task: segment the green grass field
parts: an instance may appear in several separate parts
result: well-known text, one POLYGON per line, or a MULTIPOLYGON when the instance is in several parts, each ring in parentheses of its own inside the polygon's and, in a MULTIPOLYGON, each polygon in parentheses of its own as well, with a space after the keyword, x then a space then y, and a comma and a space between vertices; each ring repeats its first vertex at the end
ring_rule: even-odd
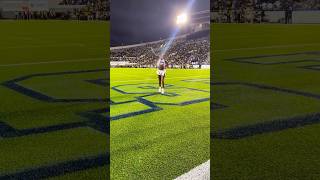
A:
POLYGON ((136 69, 112 68, 110 74, 111 78, 110 85, 111 109, 110 113, 111 119, 111 134, 110 138, 111 164, 111 179, 171 179, 175 178, 206 161, 210 158, 210 150, 209 146, 210 142, 210 105, 209 101, 210 95, 210 70, 196 70, 168 69, 165 82, 167 86, 165 95, 161 95, 158 91, 157 77, 155 69, 136 69))
POLYGON ((213 55, 212 64, 214 72, 212 76, 211 96, 213 102, 226 106, 217 110, 213 108, 211 126, 211 179, 318 179, 320 162, 318 159, 320 151, 320 139, 318 138, 320 129, 320 85, 320 37, 318 33, 320 29, 320 25, 289 25, 267 24, 256 25, 248 24, 213 24, 211 28, 212 44, 211 51, 213 55))
POLYGON ((108 93, 111 93, 112 106, 111 115, 112 125, 111 129, 112 179, 170 179, 178 176, 209 159, 209 96, 209 70, 169 70, 167 80, 168 86, 166 95, 154 94, 156 85, 156 75, 154 69, 116 69, 112 70, 111 88, 117 88, 109 90, 106 70, 108 62, 106 56, 109 45, 109 24, 105 22, 47 21, 0 21, 0 32, 3 36, 0 45, 1 58, 0 65, 0 92, 1 96, 0 113, 0 179, 9 178, 94 179, 104 179, 108 178, 109 136, 109 129, 106 110, 108 93))
POLYGON ((212 97, 211 146, 211 178, 216 179, 318 179, 318 155, 320 151, 318 134, 320 129, 320 88, 319 84, 320 68, 320 46, 319 25, 282 25, 216 24, 212 25, 212 65, 214 72, 209 88, 209 70, 168 70, 166 82, 168 86, 166 95, 157 94, 157 81, 154 69, 111 69, 110 91, 105 69, 108 63, 106 59, 109 39, 109 24, 104 22, 48 21, 0 21, 0 40, 0 93, 1 97, 0 110, 0 179, 10 177, 65 179, 106 179, 108 175, 108 148, 110 144, 111 164, 111 179, 172 179, 186 172, 209 159, 209 115, 209 90, 212 97), (109 128, 106 118, 107 114, 105 110, 109 91, 111 96, 110 125, 111 131, 109 144, 109 128))
POLYGON ((43 177, 57 179, 105 179, 109 176, 107 170, 108 162, 109 129, 105 112, 108 93, 108 88, 105 83, 95 83, 107 80, 105 69, 108 63, 106 54, 109 46, 109 22, 48 21, 0 21, 0 32, 1 36, 0 47, 0 94, 1 98, 0 109, 0 179, 9 177, 17 179, 25 178, 30 179, 43 177))

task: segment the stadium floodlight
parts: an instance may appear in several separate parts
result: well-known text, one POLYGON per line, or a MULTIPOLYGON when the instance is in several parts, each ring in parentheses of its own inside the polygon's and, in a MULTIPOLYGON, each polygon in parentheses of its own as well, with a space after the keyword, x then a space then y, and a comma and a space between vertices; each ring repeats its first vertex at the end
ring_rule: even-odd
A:
POLYGON ((185 12, 177 16, 176 22, 178 26, 175 28, 166 44, 164 46, 161 51, 160 57, 164 57, 164 56, 169 48, 170 48, 172 43, 178 34, 180 30, 181 27, 179 26, 187 24, 188 18, 188 17, 186 12, 190 12, 190 10, 196 0, 189 0, 187 5, 184 11, 182 12, 185 12))
POLYGON ((187 19, 187 14, 185 13, 181 13, 183 14, 178 15, 176 20, 176 24, 179 25, 183 25, 187 23, 188 17, 187 19))

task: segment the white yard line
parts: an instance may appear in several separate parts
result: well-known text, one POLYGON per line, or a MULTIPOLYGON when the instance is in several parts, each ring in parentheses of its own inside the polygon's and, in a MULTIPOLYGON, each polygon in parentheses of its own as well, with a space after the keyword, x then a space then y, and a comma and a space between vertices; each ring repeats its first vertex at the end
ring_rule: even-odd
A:
POLYGON ((81 59, 76 59, 64 60, 48 61, 33 62, 27 63, 22 63, 6 64, 0 64, 0 67, 12 67, 19 66, 32 65, 49 64, 66 63, 77 62, 81 62, 98 61, 107 61, 107 58, 85 58, 81 59))
POLYGON ((297 44, 281 45, 267 46, 255 47, 243 48, 227 49, 221 49, 213 50, 213 53, 217 52, 221 52, 236 51, 249 50, 266 49, 284 48, 291 47, 298 47, 313 46, 320 45, 320 43, 311 43, 309 44, 297 44))
POLYGON ((188 172, 176 178, 175 180, 210 180, 210 160, 208 160, 208 161, 192 169, 188 172))
MULTIPOLYGON (((157 79, 153 78, 149 78, 151 79, 146 79, 130 80, 126 80, 120 81, 122 80, 118 81, 112 81, 112 78, 111 81, 112 83, 127 82, 134 82, 149 81, 154 81, 157 79)), ((179 76, 181 77, 166 78, 165 79, 165 80, 172 79, 179 79, 194 78, 202 78, 200 77, 204 78, 209 79, 208 76, 179 76)))

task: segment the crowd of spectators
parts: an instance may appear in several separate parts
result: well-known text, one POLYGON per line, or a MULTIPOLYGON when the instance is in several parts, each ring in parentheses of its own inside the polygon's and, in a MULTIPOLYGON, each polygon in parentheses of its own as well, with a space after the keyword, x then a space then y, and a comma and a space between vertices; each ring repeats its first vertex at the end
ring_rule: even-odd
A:
POLYGON ((247 8, 251 8, 255 10, 276 11, 283 10, 281 11, 291 8, 294 10, 320 10, 320 0, 211 0, 211 12, 215 11, 231 9, 238 10, 247 8))
POLYGON ((296 2, 293 5, 293 9, 296 10, 320 10, 320 0, 300 0, 296 2))
POLYGON ((55 19, 57 18, 57 14, 52 10, 48 11, 36 11, 22 10, 24 11, 19 11, 15 12, 15 18, 18 19, 22 19, 26 20, 33 19, 55 19))
POLYGON ((86 5, 90 4, 95 3, 95 0, 62 0, 58 3, 61 5, 86 5))
MULTIPOLYGON (((182 38, 174 40, 168 49, 164 56, 168 67, 188 68, 194 65, 206 65, 210 64, 209 59, 209 50, 210 46, 209 42, 209 38, 205 38, 191 39, 182 38)), ((160 52, 169 44, 165 44, 165 41, 160 41, 156 43, 147 43, 140 45, 135 46, 116 49, 111 49, 111 61, 125 61, 130 63, 135 64, 135 67, 155 67, 156 63, 159 58, 160 52)))
POLYGON ((20 11, 15 12, 15 18, 18 19, 26 19, 24 20, 33 19, 66 19, 89 20, 109 20, 110 18, 110 1, 108 0, 64 0, 59 3, 59 5, 68 6, 74 6, 78 5, 77 7, 71 8, 65 11, 60 11, 58 12, 54 9, 47 10, 41 11, 33 11, 27 8, 25 8, 20 11))
POLYGON ((283 23, 290 23, 291 21, 292 12, 298 10, 320 10, 320 0, 257 0, 259 1, 253 0, 211 0, 211 12, 214 12, 214 17, 211 18, 212 21, 219 22, 223 21, 224 22, 237 22, 241 23, 252 22, 268 22, 268 19, 266 17, 266 11, 284 11, 285 13, 283 19, 283 23))
MULTIPOLYGON (((76 18, 80 20, 81 19, 95 20, 98 19, 105 20, 109 20, 110 16, 110 1, 108 0, 97 0, 93 1, 87 1, 87 5, 80 9, 76 9, 73 11, 73 15, 77 17, 76 18)), ((87 0, 82 0, 85 1, 87 0)))

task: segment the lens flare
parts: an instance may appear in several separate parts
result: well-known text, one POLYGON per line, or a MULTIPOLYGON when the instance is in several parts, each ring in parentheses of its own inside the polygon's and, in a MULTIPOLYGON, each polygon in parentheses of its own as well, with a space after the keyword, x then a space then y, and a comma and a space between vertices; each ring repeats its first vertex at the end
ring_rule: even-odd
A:
POLYGON ((178 26, 179 25, 186 24, 187 22, 187 17, 186 13, 184 13, 179 15, 178 14, 176 22, 178 26))

